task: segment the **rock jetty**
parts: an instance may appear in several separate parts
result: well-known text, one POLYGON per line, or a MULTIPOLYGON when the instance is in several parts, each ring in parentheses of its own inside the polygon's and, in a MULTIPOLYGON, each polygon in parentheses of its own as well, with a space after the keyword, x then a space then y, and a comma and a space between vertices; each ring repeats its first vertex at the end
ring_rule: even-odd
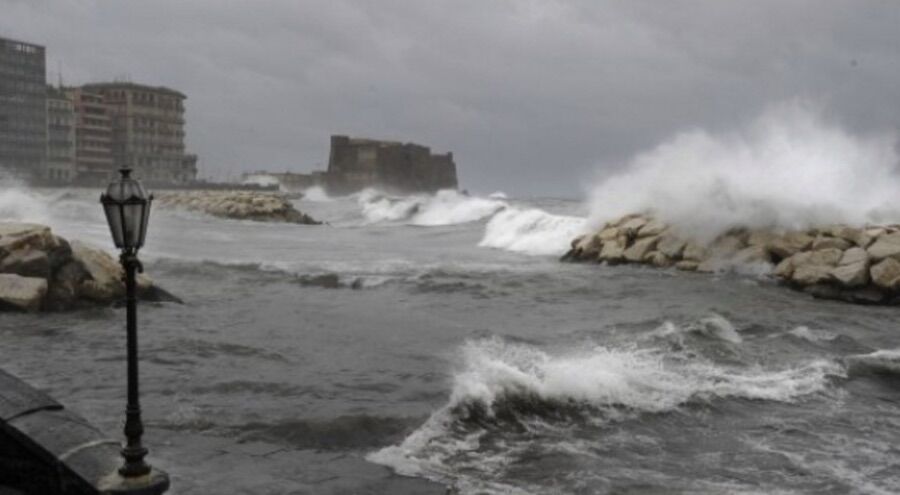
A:
POLYGON ((162 192, 155 194, 155 203, 164 208, 179 209, 200 212, 214 216, 224 218, 246 220, 280 222, 314 225, 322 224, 309 216, 295 209, 290 200, 282 194, 274 192, 248 191, 227 191, 190 191, 162 192))
MULTIPOLYGON (((16 310, 29 312, 66 310, 80 307, 112 304, 124 298, 123 270, 116 258, 104 251, 78 241, 69 241, 52 233, 49 227, 37 224, 19 223, 0 223, 0 311, 16 310)), ((148 277, 138 274, 138 292, 141 299, 179 301, 175 297, 154 285, 148 277)))
POLYGON ((816 297, 866 304, 900 304, 900 225, 853 227, 845 225, 833 225, 803 230, 746 229, 737 228, 720 235, 710 242, 701 244, 684 237, 668 225, 648 215, 632 214, 607 223, 596 232, 580 236, 572 241, 570 250, 561 258, 566 261, 600 262, 610 264, 631 263, 696 272, 708 273, 742 269, 752 266, 792 288, 809 293, 816 297))

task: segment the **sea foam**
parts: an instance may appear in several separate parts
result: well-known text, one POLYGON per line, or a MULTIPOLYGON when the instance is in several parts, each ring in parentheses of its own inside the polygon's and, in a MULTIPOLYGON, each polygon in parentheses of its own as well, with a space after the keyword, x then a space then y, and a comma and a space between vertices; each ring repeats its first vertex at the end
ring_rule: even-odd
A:
POLYGON ((898 158, 894 136, 887 133, 863 136, 852 134, 822 116, 822 112, 802 103, 787 103, 771 107, 754 121, 733 132, 684 131, 649 151, 636 155, 624 170, 600 182, 590 194, 592 227, 628 213, 648 212, 699 240, 707 240, 735 226, 799 229, 839 222, 859 225, 869 222, 890 222, 900 220, 896 199, 900 193, 900 177, 897 170, 898 158))
POLYGON ((321 186, 314 186, 304 190, 302 199, 305 201, 318 202, 330 202, 333 200, 321 186))
POLYGON ((571 239, 584 231, 585 219, 576 217, 550 214, 540 209, 522 209, 510 207, 494 215, 486 225, 484 235, 478 246, 496 248, 533 255, 561 255, 568 249, 571 239))
POLYGON ((421 226, 440 226, 461 224, 481 220, 507 207, 507 203, 501 200, 473 197, 450 190, 442 190, 433 195, 420 194, 402 197, 392 196, 372 190, 366 190, 359 195, 358 200, 365 218, 370 223, 390 222, 421 226))
POLYGON ((589 421, 613 421, 644 413, 665 413, 693 401, 732 397, 787 402, 826 390, 831 377, 845 377, 844 367, 832 361, 816 360, 781 369, 729 367, 694 357, 672 355, 659 349, 615 348, 600 346, 569 352, 551 353, 530 345, 514 344, 494 338, 465 342, 460 351, 461 365, 453 380, 453 388, 448 403, 433 413, 427 421, 400 443, 369 454, 367 460, 392 467, 400 474, 423 476, 437 480, 452 476, 458 481, 460 472, 473 473, 464 483, 476 488, 473 494, 485 489, 477 480, 492 479, 491 466, 485 463, 479 441, 489 428, 502 428, 510 421, 515 422, 514 428, 554 428, 546 422, 560 421, 569 410, 587 416, 589 421))

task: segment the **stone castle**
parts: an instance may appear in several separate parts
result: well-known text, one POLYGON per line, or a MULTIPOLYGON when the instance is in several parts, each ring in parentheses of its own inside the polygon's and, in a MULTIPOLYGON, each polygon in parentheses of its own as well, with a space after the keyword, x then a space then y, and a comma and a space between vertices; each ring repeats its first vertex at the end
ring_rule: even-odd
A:
POLYGON ((391 192, 432 192, 442 189, 456 189, 458 185, 456 169, 452 153, 433 154, 430 148, 419 144, 356 138, 340 135, 332 135, 328 167, 327 171, 317 171, 310 174, 260 172, 245 174, 245 178, 274 177, 287 189, 303 189, 315 186, 323 187, 329 194, 349 194, 371 187, 391 192))

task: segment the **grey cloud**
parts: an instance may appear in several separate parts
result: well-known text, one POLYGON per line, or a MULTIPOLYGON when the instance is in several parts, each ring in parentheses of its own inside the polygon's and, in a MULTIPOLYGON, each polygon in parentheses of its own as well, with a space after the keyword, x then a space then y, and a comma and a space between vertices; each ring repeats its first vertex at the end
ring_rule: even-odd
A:
POLYGON ((136 81, 172 86, 188 93, 188 146, 200 155, 203 174, 220 177, 258 168, 309 171, 327 161, 327 135, 336 132, 416 141, 456 153, 463 186, 481 192, 576 195, 598 173, 619 167, 629 156, 682 129, 694 127, 727 128, 755 116, 765 106, 784 99, 803 98, 822 103, 840 120, 860 131, 897 128, 900 66, 895 47, 900 46, 900 9, 889 2, 873 1, 557 1, 396 0, 222 1, 1 1, 0 34, 46 44, 51 72, 60 60, 68 83, 127 76, 136 81))

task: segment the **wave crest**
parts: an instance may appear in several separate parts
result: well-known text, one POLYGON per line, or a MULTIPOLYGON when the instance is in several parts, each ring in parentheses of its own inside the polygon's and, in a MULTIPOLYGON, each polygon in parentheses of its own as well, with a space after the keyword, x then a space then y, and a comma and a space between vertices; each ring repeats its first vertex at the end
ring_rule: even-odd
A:
POLYGON ((900 349, 892 349, 888 350, 879 350, 871 353, 848 356, 845 360, 849 369, 850 373, 856 375, 870 373, 874 373, 889 374, 893 375, 900 374, 900 349))
MULTIPOLYGON (((450 476, 459 481, 459 463, 473 472, 492 472, 481 441, 490 431, 497 430, 538 434, 555 429, 554 423, 562 422, 563 429, 570 421, 604 422, 631 417, 636 414, 669 412, 691 402, 731 397, 788 402, 826 390, 832 377, 845 377, 844 367, 834 361, 816 360, 794 367, 777 370, 729 367, 684 355, 670 355, 656 349, 617 349, 598 346, 586 351, 554 355, 529 345, 508 343, 495 338, 468 342, 462 348, 463 369, 455 375, 453 389, 449 402, 402 442, 369 454, 368 460, 391 467, 400 474, 422 476, 439 481, 450 476)), ((477 475, 460 481, 478 493, 486 487, 477 475)), ((511 487, 499 487, 503 493, 511 487)))
POLYGON ((440 226, 461 224, 477 221, 488 217, 507 207, 507 203, 501 200, 471 197, 452 190, 442 190, 433 195, 414 195, 403 197, 392 196, 371 190, 361 192, 358 198, 365 220, 370 223, 390 222, 421 226, 440 226))
POLYGON ((561 255, 568 249, 571 239, 583 231, 586 222, 582 218, 550 214, 540 209, 528 209, 508 208, 493 216, 486 226, 484 235, 478 246, 495 248, 535 255, 561 255))

